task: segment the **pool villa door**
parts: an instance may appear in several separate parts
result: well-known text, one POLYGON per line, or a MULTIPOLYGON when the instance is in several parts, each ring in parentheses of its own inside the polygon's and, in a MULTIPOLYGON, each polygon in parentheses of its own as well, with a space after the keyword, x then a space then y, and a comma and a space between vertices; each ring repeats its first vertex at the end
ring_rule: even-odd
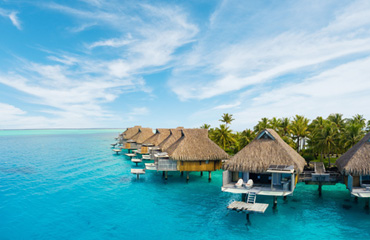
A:
POLYGON ((281 185, 281 180, 282 174, 280 173, 272 173, 272 181, 273 185, 281 185))

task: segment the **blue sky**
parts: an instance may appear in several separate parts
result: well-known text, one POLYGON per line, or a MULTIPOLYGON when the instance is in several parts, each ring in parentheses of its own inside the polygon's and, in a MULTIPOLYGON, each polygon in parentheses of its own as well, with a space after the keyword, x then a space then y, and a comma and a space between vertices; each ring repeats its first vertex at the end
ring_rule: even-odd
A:
POLYGON ((312 119, 338 112, 349 118, 358 113, 370 120, 370 1, 223 1, 196 0, 192 1, 112 1, 98 0, 50 1, 20 1, 0 0, 0 129, 110 127, 125 127, 139 124, 148 127, 200 127, 204 122, 218 127, 220 116, 224 113, 232 113, 235 119, 231 129, 240 130, 253 127, 261 117, 289 117, 300 114, 312 119))

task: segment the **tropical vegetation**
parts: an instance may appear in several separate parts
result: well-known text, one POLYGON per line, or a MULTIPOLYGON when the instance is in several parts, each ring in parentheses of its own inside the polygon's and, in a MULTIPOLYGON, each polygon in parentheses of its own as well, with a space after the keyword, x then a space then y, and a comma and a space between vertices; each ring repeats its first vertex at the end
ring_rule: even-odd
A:
POLYGON ((370 131, 370 120, 366 120, 363 115, 357 114, 351 118, 343 118, 343 115, 338 113, 331 114, 326 118, 319 116, 311 121, 307 118, 301 115, 296 115, 291 118, 278 118, 274 117, 270 118, 263 118, 251 129, 246 129, 240 132, 234 131, 230 128, 231 124, 234 119, 232 114, 224 113, 219 121, 222 123, 217 127, 213 128, 208 124, 201 125, 201 128, 208 129, 210 139, 231 155, 235 154, 252 141, 261 130, 268 128, 273 129, 281 136, 283 140, 304 157, 308 163, 312 160, 316 160, 326 162, 328 167, 332 166, 334 160, 341 154, 345 152, 363 138, 366 133, 370 131))

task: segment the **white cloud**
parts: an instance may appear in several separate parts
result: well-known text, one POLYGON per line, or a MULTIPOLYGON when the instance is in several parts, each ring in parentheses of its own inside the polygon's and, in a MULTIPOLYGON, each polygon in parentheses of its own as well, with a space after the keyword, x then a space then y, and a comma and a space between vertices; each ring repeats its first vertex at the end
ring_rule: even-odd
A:
MULTIPOLYGON (((279 82, 278 77, 299 72, 303 70, 315 72, 325 70, 325 64, 330 65, 335 61, 351 61, 356 54, 370 54, 370 18, 366 17, 370 14, 370 4, 365 1, 358 1, 349 6, 342 6, 328 24, 312 30, 299 29, 291 27, 287 29, 277 30, 275 24, 271 30, 276 34, 266 34, 271 26, 265 26, 264 31, 258 35, 250 36, 246 34, 239 39, 235 37, 235 29, 228 30, 229 25, 223 26, 222 22, 229 22, 224 18, 230 15, 222 14, 222 11, 230 11, 230 9, 222 9, 228 5, 224 2, 212 17, 212 24, 220 24, 211 28, 197 44, 190 53, 184 56, 176 67, 168 84, 181 100, 194 99, 205 99, 243 89, 247 87, 255 87, 261 84, 275 84, 279 82), (233 42, 229 43, 228 36, 234 36, 233 42), (350 24, 355 20, 356 24, 350 24)), ((235 24, 241 28, 244 23, 246 28, 252 28, 246 17, 239 15, 236 17, 241 21, 235 24)), ((289 16, 283 16, 282 22, 294 22, 296 19, 289 16)), ((239 6, 229 3, 235 11, 239 6)), ((301 14, 313 14, 308 11, 301 14)), ((295 16, 300 18, 305 16, 295 16)), ((246 16, 250 15, 243 13, 246 16)))
MULTIPOLYGON (((140 14, 136 15, 129 11, 133 7, 117 5, 113 9, 108 2, 101 1, 95 1, 91 6, 81 10, 53 3, 42 6, 68 14, 72 16, 79 21, 80 26, 98 25, 113 29, 123 37, 105 39, 81 44, 86 47, 85 51, 80 51, 76 53, 56 52, 45 51, 50 55, 46 57, 53 63, 37 63, 24 59, 20 59, 16 69, 11 69, 8 73, 0 72, 0 83, 4 84, 29 95, 27 103, 45 106, 40 111, 44 115, 42 122, 49 127, 76 127, 85 121, 85 127, 97 124, 101 121, 112 121, 118 119, 112 111, 107 109, 106 104, 115 101, 120 95, 134 91, 151 92, 151 88, 147 88, 143 75, 159 71, 168 67, 174 59, 176 49, 192 41, 198 30, 196 26, 188 22, 188 18, 181 9, 166 6, 156 7, 148 5, 134 5, 140 14), (114 47, 118 50, 107 52, 101 47, 114 47), (96 58, 96 54, 102 54, 102 58, 96 58)), ((148 108, 137 108, 133 105, 132 112, 127 113, 128 119, 136 119, 149 113, 148 108)))
POLYGON ((214 109, 230 109, 235 108, 239 106, 240 106, 241 102, 239 101, 236 102, 231 104, 225 104, 219 105, 213 108, 214 109))
POLYGON ((88 44, 88 48, 103 47, 115 47, 115 48, 124 46, 130 44, 132 41, 130 36, 129 34, 128 39, 117 39, 117 38, 100 41, 95 42, 89 45, 88 44))
POLYGON ((26 112, 20 109, 15 107, 15 106, 3 103, 0 103, 0 116, 5 117, 5 118, 17 115, 22 115, 26 113, 26 112))
POLYGON ((0 16, 9 18, 11 20, 12 24, 20 30, 22 29, 20 19, 19 21, 17 14, 19 13, 15 11, 10 11, 0 8, 0 16))
POLYGON ((304 115, 312 120, 318 116, 326 117, 332 113, 342 113, 346 117, 350 117, 356 114, 364 114, 366 119, 370 118, 370 114, 368 110, 370 83, 367 78, 370 74, 370 58, 366 58, 338 66, 320 73, 312 77, 304 79, 301 83, 289 83, 277 88, 267 87, 255 97, 251 99, 242 99, 241 101, 245 102, 243 110, 235 113, 235 121, 232 125, 237 129, 241 130, 247 127, 251 128, 263 117, 291 117, 297 114, 304 115))

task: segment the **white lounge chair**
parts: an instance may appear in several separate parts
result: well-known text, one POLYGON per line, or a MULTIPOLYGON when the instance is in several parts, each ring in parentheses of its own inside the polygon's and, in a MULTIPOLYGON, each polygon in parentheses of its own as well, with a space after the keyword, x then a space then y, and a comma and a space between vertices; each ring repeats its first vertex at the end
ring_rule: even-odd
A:
POLYGON ((243 179, 239 179, 237 183, 236 182, 235 187, 239 188, 243 186, 244 182, 243 183, 243 179))
POLYGON ((253 186, 253 181, 254 180, 250 179, 247 181, 248 182, 243 185, 248 189, 251 189, 253 186))

